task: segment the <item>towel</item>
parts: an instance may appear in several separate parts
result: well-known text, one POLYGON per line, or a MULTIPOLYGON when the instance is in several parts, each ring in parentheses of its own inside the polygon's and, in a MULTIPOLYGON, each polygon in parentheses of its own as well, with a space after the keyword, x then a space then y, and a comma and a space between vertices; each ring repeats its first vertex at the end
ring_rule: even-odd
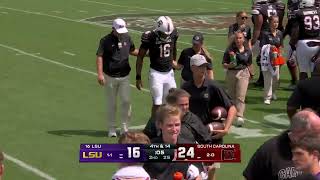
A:
POLYGON ((261 49, 261 57, 260 61, 261 65, 261 71, 266 71, 264 72, 268 71, 272 73, 271 74, 274 76, 276 76, 275 68, 273 67, 271 63, 270 52, 271 45, 269 44, 264 45, 261 49))

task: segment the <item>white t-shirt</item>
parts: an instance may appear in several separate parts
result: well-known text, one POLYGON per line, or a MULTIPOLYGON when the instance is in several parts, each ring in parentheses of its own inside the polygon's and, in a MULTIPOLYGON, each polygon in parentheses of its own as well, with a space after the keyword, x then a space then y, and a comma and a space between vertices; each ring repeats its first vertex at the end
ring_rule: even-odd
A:
POLYGON ((134 166, 127 166, 120 169, 112 176, 112 180, 150 180, 150 176, 149 175, 144 169, 142 166, 132 165, 134 166))

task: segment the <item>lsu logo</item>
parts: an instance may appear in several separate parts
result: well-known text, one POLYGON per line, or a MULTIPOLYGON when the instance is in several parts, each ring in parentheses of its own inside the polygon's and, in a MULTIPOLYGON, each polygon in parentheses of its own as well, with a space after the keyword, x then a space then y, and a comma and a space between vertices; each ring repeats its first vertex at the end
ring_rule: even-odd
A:
POLYGON ((91 158, 96 158, 97 159, 102 158, 102 152, 82 152, 82 157, 86 159, 91 158))

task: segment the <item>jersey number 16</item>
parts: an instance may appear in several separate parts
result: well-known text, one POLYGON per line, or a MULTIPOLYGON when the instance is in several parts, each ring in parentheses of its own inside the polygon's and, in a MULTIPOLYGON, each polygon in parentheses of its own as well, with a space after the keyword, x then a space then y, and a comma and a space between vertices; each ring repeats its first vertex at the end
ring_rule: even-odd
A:
POLYGON ((169 57, 170 55, 170 44, 162 44, 159 46, 160 50, 160 55, 161 59, 163 57, 169 57))

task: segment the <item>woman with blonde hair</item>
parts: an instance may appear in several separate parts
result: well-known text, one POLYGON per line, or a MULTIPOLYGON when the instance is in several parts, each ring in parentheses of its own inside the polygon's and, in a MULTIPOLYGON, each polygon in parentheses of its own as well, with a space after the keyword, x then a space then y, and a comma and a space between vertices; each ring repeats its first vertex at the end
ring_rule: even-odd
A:
POLYGON ((247 21, 248 17, 246 12, 244 11, 240 11, 236 13, 236 22, 233 24, 229 26, 228 36, 229 44, 230 44, 233 42, 235 33, 239 31, 243 32, 245 40, 245 45, 251 49, 251 28, 248 24, 247 26, 247 21))
POLYGON ((263 74, 264 84, 264 104, 269 105, 271 104, 271 100, 276 100, 277 98, 275 93, 278 86, 280 76, 279 72, 280 66, 284 64, 284 60, 281 54, 281 49, 283 46, 283 39, 282 32, 277 29, 279 24, 279 16, 272 16, 267 20, 269 21, 270 31, 264 32, 261 37, 261 44, 263 45, 261 51, 261 70, 263 74))
POLYGON ((242 126, 244 122, 244 118, 243 117, 245 109, 245 99, 250 78, 253 76, 252 61, 252 53, 250 49, 245 44, 245 37, 242 31, 235 32, 233 40, 230 46, 226 50, 224 54, 223 61, 222 63, 224 68, 227 69, 226 76, 227 90, 233 101, 236 107, 237 111, 237 117, 234 123, 237 126, 242 126))

